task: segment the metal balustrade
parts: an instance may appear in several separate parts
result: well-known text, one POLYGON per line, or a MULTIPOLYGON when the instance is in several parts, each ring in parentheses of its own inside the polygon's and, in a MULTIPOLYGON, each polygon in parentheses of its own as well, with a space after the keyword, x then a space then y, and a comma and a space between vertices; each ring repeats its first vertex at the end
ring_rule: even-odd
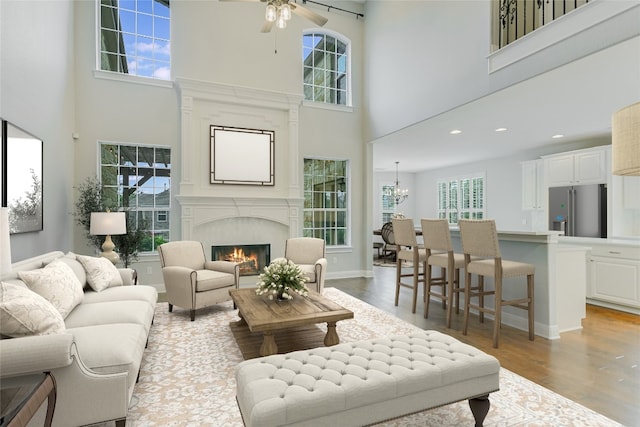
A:
POLYGON ((494 21, 493 42, 494 48, 500 49, 505 46, 562 16, 589 2, 589 0, 495 0, 493 5, 494 9, 494 21))

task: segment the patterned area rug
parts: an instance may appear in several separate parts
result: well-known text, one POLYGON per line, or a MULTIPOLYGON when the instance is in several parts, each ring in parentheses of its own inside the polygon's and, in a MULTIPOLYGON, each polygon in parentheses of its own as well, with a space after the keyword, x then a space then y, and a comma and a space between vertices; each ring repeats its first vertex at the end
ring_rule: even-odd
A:
MULTIPOLYGON (((243 426, 235 398, 234 367, 243 360, 228 323, 238 320, 237 313, 230 302, 216 307, 198 310, 195 322, 190 322, 188 311, 175 308, 173 313, 168 313, 167 303, 159 303, 142 364, 139 381, 135 389, 127 421, 127 426, 243 426)), ((620 426, 613 421, 503 368, 500 374, 500 391, 490 395, 491 407, 484 426, 620 426)), ((338 322, 337 328, 341 341, 354 341, 389 335, 410 333, 418 328, 333 288, 327 288, 324 295, 356 313, 354 319, 338 322)), ((472 426, 474 422, 468 405, 465 401, 411 415, 380 424, 380 426, 472 426)))

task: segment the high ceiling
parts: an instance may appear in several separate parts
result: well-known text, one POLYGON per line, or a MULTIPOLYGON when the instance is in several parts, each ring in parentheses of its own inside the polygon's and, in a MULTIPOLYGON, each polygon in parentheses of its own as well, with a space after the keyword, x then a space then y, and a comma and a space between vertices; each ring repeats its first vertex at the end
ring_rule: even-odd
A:
POLYGON ((400 172, 415 172, 510 155, 523 150, 537 149, 555 144, 586 140, 610 138, 611 113, 625 106, 640 101, 640 39, 632 40, 601 51, 523 82, 420 122, 376 140, 373 147, 374 171, 395 171, 395 161, 399 161, 400 172), (460 134, 449 134, 454 129, 462 130, 460 134), (495 132, 496 128, 507 128, 506 132, 495 132), (564 138, 551 138, 560 133, 564 138))

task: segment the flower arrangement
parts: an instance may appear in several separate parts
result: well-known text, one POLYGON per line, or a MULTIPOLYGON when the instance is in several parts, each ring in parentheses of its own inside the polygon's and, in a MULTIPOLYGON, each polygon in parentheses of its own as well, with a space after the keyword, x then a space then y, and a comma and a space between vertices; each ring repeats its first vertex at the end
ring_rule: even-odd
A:
POLYGON ((257 295, 266 295, 271 300, 275 298, 281 300, 289 300, 293 299, 293 292, 306 297, 308 294, 308 289, 305 283, 309 281, 298 265, 284 258, 277 258, 264 268, 264 273, 260 274, 256 292, 257 295))

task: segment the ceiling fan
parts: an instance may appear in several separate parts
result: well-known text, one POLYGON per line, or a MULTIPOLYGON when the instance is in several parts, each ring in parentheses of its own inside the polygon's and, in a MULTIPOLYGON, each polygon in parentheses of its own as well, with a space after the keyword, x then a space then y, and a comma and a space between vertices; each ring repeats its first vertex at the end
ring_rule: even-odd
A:
POLYGON ((265 21, 261 29, 262 33, 269 33, 272 29, 274 25, 279 28, 285 28, 287 21, 291 19, 292 13, 307 19, 319 26, 324 26, 328 19, 290 0, 219 0, 221 1, 262 2, 267 3, 265 15, 265 21))

